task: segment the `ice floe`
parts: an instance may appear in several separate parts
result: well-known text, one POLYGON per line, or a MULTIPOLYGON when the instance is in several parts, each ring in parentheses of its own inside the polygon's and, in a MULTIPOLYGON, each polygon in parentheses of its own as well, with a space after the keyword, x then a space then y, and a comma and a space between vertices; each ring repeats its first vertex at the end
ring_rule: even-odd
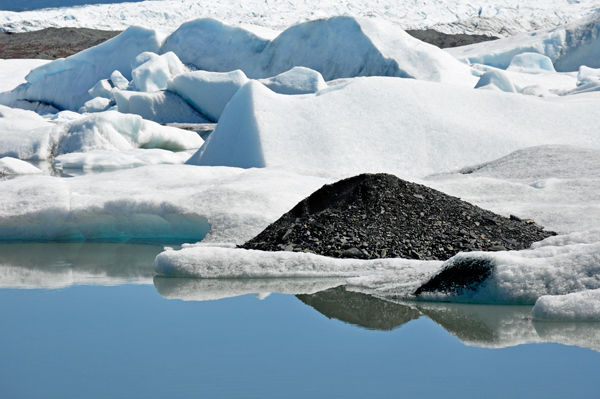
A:
POLYGON ((532 312, 535 318, 541 320, 568 321, 600 321, 600 289, 572 293, 564 295, 549 295, 540 297, 536 302, 532 312))

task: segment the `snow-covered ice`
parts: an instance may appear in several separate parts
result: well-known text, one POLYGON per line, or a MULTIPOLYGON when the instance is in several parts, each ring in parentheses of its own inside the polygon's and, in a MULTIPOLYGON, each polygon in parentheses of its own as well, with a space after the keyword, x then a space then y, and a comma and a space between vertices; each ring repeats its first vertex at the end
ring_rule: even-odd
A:
POLYGON ((541 320, 570 321, 600 321, 600 289, 572 293, 564 295, 549 295, 540 297, 536 302, 532 312, 535 318, 541 320))
POLYGON ((433 173, 455 169, 497 158, 524 147, 546 144, 568 144, 600 149, 600 140, 597 132, 599 96, 592 94, 578 96, 577 101, 570 98, 542 99, 486 90, 476 90, 410 79, 370 77, 355 79, 311 95, 291 96, 276 94, 254 81, 249 82, 233 98, 224 112, 216 129, 201 149, 187 163, 196 165, 248 167, 278 167, 314 173, 326 170, 346 175, 364 172, 390 172, 406 177, 422 177, 433 173))

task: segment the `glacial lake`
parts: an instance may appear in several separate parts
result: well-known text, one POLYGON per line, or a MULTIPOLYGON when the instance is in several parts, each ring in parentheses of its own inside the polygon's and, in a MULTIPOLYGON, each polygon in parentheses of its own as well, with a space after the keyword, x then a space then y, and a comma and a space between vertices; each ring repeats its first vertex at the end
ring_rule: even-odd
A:
POLYGON ((251 398, 364 397, 525 398, 600 398, 600 323, 561 323, 532 321, 531 307, 386 302, 340 287, 311 292, 337 283, 333 281, 285 280, 200 280, 154 277, 152 261, 163 246, 97 243, 65 244, 0 244, 0 398, 251 398), (268 292, 306 292, 297 295, 268 292))

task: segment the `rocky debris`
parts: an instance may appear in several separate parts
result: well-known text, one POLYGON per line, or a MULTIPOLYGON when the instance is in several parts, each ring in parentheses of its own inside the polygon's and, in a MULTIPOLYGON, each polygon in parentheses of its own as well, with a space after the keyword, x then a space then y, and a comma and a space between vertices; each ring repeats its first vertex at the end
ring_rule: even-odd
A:
POLYGON ((49 28, 31 32, 15 33, 0 33, 0 58, 5 59, 44 59, 53 60, 59 58, 65 58, 88 48, 98 45, 111 38, 116 36, 122 32, 116 31, 107 31, 82 28, 49 28))
POLYGON ((480 35, 458 34, 445 34, 432 29, 427 29, 423 30, 406 30, 407 33, 416 38, 422 41, 436 46, 440 48, 449 48, 463 46, 471 44, 499 39, 499 37, 480 35))
POLYGON ((557 234, 542 228, 530 220, 523 220, 514 216, 506 218, 425 186, 405 181, 388 174, 361 174, 323 187, 309 196, 258 235, 244 244, 241 248, 271 251, 281 251, 310 252, 331 257, 368 259, 397 257, 426 260, 446 260, 460 252, 515 250, 529 248, 532 243, 557 234))
POLYGON ((366 294, 347 291, 344 285, 313 294, 295 295, 299 300, 331 319, 332 318, 373 330, 391 330, 420 317, 421 313, 417 310, 408 306, 378 299, 366 294))

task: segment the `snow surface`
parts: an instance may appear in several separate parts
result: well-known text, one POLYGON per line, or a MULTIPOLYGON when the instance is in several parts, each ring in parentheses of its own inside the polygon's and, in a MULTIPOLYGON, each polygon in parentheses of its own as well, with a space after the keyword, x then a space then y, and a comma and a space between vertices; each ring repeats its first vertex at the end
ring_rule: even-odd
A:
POLYGON ((466 63, 479 63, 506 69, 510 64, 514 57, 524 53, 538 53, 550 57, 557 71, 577 71, 581 65, 596 68, 600 67, 600 10, 589 16, 555 28, 520 34, 499 40, 479 43, 445 50, 449 53, 466 63))
POLYGON ((57 156, 54 161, 56 167, 62 169, 80 169, 86 171, 93 171, 117 169, 130 168, 151 164, 179 164, 183 163, 192 155, 185 151, 175 152, 159 149, 134 149, 121 152, 117 152, 102 150, 95 150, 83 153, 75 152, 57 156))
POLYGON ((259 169, 249 170, 230 168, 210 168, 181 165, 152 165, 138 168, 64 179, 50 176, 34 176, 2 182, 0 209, 0 240, 27 240, 50 241, 54 240, 143 239, 173 240, 187 242, 198 242, 210 231, 206 242, 236 242, 240 244, 252 237, 302 199, 329 181, 318 177, 303 176, 283 171, 259 169))
POLYGON ((187 163, 195 165, 249 167, 279 167, 313 173, 326 170, 345 174, 388 171, 405 177, 422 177, 433 173, 455 169, 497 158, 519 149, 542 144, 569 144, 600 149, 597 131, 598 117, 597 108, 600 98, 596 95, 579 95, 577 101, 570 98, 542 99, 484 90, 476 90, 409 79, 369 77, 355 79, 311 95, 287 96, 274 93, 257 82, 250 81, 235 95, 224 112, 217 127, 205 144, 187 163))
POLYGON ((532 311, 533 315, 536 319, 543 320, 570 321, 600 321, 600 289, 586 291, 556 296, 549 295, 540 297, 536 302, 532 311))
POLYGON ((26 82, 25 77, 29 72, 31 70, 39 66, 45 65, 50 62, 49 60, 27 59, 0 59, 0 93, 14 89, 19 85, 26 82))
POLYGON ((270 29, 281 30, 291 25, 313 19, 344 15, 386 20, 404 29, 421 29, 432 28, 448 33, 470 33, 503 36, 559 25, 579 18, 600 5, 597 0, 564 1, 560 0, 530 0, 525 3, 515 0, 496 1, 438 0, 426 0, 418 2, 383 0, 362 0, 345 3, 329 0, 307 2, 299 0, 282 1, 278 0, 222 0, 218 2, 201 2, 190 0, 167 0, 132 3, 92 5, 77 7, 48 9, 16 13, 4 11, 0 12, 0 28, 6 31, 22 31, 35 30, 47 27, 82 27, 111 30, 124 30, 132 24, 171 32, 184 22, 198 17, 210 17, 219 19, 235 25, 251 25, 255 31, 268 35, 270 29))

